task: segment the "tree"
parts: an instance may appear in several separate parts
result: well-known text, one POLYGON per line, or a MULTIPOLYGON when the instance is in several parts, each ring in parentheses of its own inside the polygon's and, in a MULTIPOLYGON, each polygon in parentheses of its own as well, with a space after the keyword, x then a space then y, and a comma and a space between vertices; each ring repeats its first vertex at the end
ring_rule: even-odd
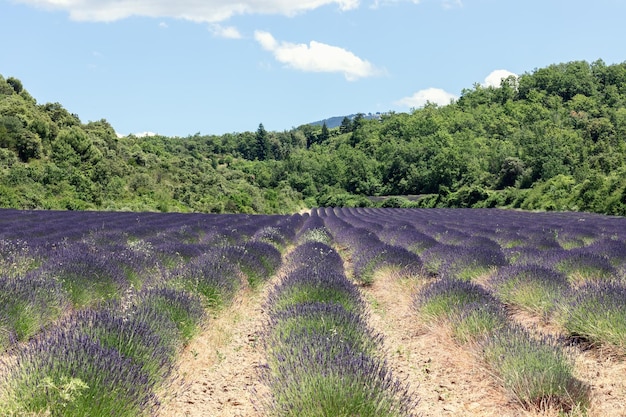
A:
POLYGON ((269 143, 268 134, 264 127, 262 123, 260 123, 256 133, 257 156, 258 160, 264 160, 268 159, 269 155, 269 143))
POLYGON ((342 134, 350 133, 353 129, 353 125, 351 120, 347 116, 343 118, 343 119, 340 126, 339 131, 342 134))
POLYGON ((20 94, 23 90, 23 86, 22 83, 19 79, 12 77, 10 77, 6 80, 7 84, 8 84, 12 87, 16 94, 20 94))
POLYGON ((318 141, 319 143, 323 143, 324 142, 330 138, 330 133, 328 128, 325 122, 324 122, 322 126, 322 128, 318 141))
POLYGON ((42 143, 41 139, 38 134, 25 129, 17 136, 16 148, 18 152, 19 157, 23 162, 27 162, 31 159, 41 158, 42 152, 42 143))
POLYGON ((525 170, 525 166, 523 162, 519 158, 513 157, 508 157, 503 161, 499 175, 498 184, 497 183, 498 188, 503 188, 507 187, 514 186, 517 180, 517 179, 521 177, 525 170))

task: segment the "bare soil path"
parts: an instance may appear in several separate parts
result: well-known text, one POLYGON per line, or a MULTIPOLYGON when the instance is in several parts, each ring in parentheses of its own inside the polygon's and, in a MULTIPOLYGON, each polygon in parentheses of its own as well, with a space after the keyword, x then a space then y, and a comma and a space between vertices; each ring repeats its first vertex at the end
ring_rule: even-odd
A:
POLYGON ((532 415, 521 409, 509 398, 480 364, 475 355, 467 349, 463 349, 453 343, 444 328, 428 327, 421 323, 416 313, 412 308, 412 296, 420 285, 420 278, 402 278, 389 271, 383 271, 375 276, 373 285, 361 289, 370 307, 370 325, 378 332, 383 334, 388 363, 397 378, 407 381, 420 400, 416 411, 423 416, 491 416, 508 417, 532 415))
POLYGON ((209 319, 206 328, 192 340, 181 355, 178 373, 182 380, 174 384, 173 390, 165 395, 158 416, 163 417, 255 417, 263 415, 255 404, 259 395, 263 395, 265 388, 259 379, 258 368, 265 363, 265 353, 259 337, 267 318, 263 305, 270 289, 282 278, 279 273, 256 290, 245 288, 241 290, 232 304, 209 319))
MULTIPOLYGON (((395 376, 409 384, 412 390, 420 399, 416 412, 423 416, 514 417, 558 416, 556 411, 537 412, 524 410, 515 403, 486 371, 475 354, 469 349, 455 345, 444 327, 425 326, 412 308, 412 296, 425 281, 420 278, 403 278, 387 271, 376 275, 373 285, 360 289, 369 306, 369 325, 383 335, 387 361, 395 376)), ((265 364, 265 353, 259 337, 267 318, 263 305, 270 290, 285 275, 283 270, 257 290, 243 289, 230 306, 214 315, 206 327, 181 354, 178 372, 183 382, 176 383, 164 398, 158 417, 182 416, 199 417, 260 417, 264 415, 258 408, 259 398, 267 394, 265 385, 259 380, 258 368, 265 364)), ((591 392, 591 405, 586 417, 626 416, 626 363, 624 359, 598 350, 581 351, 577 348, 571 348, 576 361, 576 376, 589 384, 591 392)), ((538 326, 543 332, 551 333, 555 330, 521 314, 514 317, 517 321, 530 326, 538 326)))

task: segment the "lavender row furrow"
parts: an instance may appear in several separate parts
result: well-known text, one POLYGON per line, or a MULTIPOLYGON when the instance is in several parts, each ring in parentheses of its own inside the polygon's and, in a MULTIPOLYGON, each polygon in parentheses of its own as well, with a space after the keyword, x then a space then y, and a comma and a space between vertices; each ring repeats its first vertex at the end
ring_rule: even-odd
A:
MULTIPOLYGON (((270 315, 264 335, 268 364, 262 377, 271 390, 271 397, 265 400, 265 410, 268 415, 279 416, 403 416, 412 415, 416 400, 406 387, 393 377, 379 353, 383 338, 371 330, 365 321, 365 305, 357 289, 345 276, 341 256, 328 245, 315 239, 303 241, 287 258, 288 274, 270 293, 267 304, 270 315)), ((317 223, 307 230, 321 230, 321 223, 317 223)), ((312 237, 306 231, 303 236, 312 237)))
POLYGON ((122 214, 118 217, 97 213, 51 213, 53 230, 48 241, 39 238, 48 230, 45 225, 24 224, 20 233, 10 227, 12 221, 40 220, 46 216, 40 212, 22 213, 8 211, 0 222, 1 250, 6 256, 0 266, 0 347, 10 349, 10 356, 0 367, 0 409, 12 415, 47 413, 62 416, 118 415, 123 416, 151 415, 159 406, 155 391, 164 389, 180 348, 193 338, 206 315, 206 308, 229 303, 245 278, 250 285, 267 279, 281 265, 280 249, 293 240, 304 219, 300 216, 189 216, 146 214, 122 214))

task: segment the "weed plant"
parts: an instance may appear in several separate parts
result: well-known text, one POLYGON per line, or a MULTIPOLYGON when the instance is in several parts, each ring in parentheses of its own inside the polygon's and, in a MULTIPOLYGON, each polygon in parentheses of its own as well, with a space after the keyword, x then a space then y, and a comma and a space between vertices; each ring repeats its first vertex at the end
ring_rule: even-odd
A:
POLYGON ((587 387, 573 376, 574 366, 573 360, 566 354, 555 340, 547 337, 536 339, 529 335, 527 331, 517 326, 508 326, 493 333, 484 339, 482 346, 483 358, 496 377, 513 397, 526 408, 543 410, 555 407, 565 412, 569 410, 585 408, 588 403, 587 387))
POLYGON ((607 282, 589 283, 572 292, 567 301, 562 304, 562 310, 560 314, 560 320, 563 326, 572 337, 597 345, 614 346, 621 354, 626 354, 626 287, 622 284, 607 282))

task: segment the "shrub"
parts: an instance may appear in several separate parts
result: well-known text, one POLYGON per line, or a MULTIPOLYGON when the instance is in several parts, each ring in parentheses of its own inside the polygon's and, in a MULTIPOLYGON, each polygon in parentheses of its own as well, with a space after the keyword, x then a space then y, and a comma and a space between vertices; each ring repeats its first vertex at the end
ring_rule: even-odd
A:
POLYGON ((583 408, 588 402, 586 387, 573 376, 574 365, 572 360, 566 355, 555 340, 545 337, 536 340, 520 327, 515 326, 504 328, 493 333, 483 341, 482 347, 484 360, 493 371, 502 384, 520 404, 528 408, 545 409, 555 406, 565 411, 575 408, 583 408))
POLYGON ((572 293, 568 300, 562 304, 560 319, 564 327, 572 337, 579 338, 592 344, 614 346, 622 353, 626 353, 626 294, 626 287, 621 284, 606 282, 599 283, 587 283, 572 293))
POLYGON ((530 265, 509 266, 499 269, 496 275, 490 280, 489 285, 497 295, 502 302, 515 305, 536 314, 546 316, 553 310, 569 288, 569 284, 565 275, 548 268, 530 264, 530 265))
POLYGON ((443 278, 430 284, 414 296, 414 306, 422 317, 429 321, 435 321, 449 318, 460 313, 467 305, 475 303, 484 305, 488 304, 495 303, 493 296, 485 289, 471 282, 453 279, 443 278))

